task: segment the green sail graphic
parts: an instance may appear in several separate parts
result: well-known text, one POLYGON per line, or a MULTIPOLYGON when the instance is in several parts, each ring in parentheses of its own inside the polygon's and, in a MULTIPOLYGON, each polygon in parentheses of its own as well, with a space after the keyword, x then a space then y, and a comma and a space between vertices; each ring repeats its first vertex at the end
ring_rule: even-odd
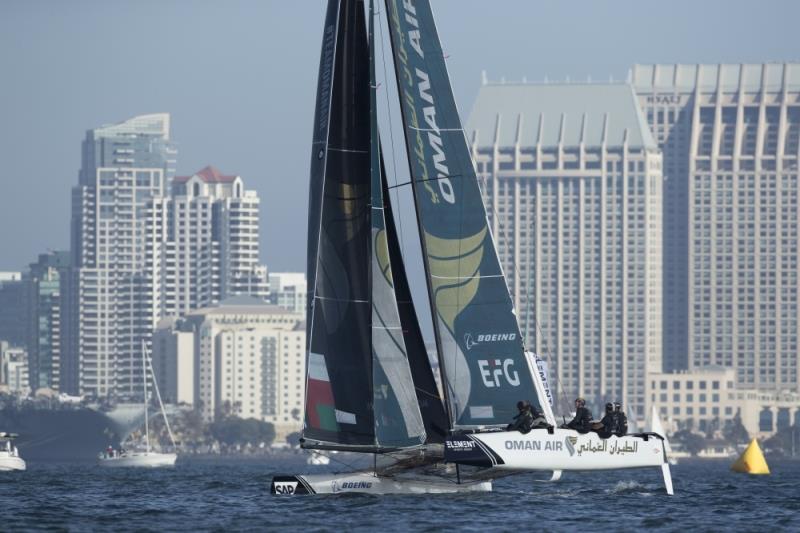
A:
POLYGON ((434 327, 452 427, 500 426, 508 423, 516 412, 515 403, 524 398, 538 403, 513 306, 492 239, 474 168, 453 97, 441 47, 429 2, 424 0, 386 0, 387 12, 417 214, 421 228, 423 252, 434 319, 434 327))

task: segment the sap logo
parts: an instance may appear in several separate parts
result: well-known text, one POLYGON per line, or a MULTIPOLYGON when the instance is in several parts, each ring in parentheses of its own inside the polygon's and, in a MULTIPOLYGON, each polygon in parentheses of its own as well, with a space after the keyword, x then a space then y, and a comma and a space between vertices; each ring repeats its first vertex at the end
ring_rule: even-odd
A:
POLYGON ((275 494, 291 495, 295 494, 298 483, 296 482, 274 482, 273 485, 275 494))
POLYGON ((357 481, 346 481, 341 483, 341 489, 358 489, 371 488, 372 482, 361 481, 355 482, 357 481))
POLYGON ((473 441, 468 440, 466 441, 451 441, 449 440, 445 443, 447 448, 452 450, 459 451, 469 451, 473 449, 477 444, 473 441))
POLYGON ((476 339, 470 332, 464 335, 464 343, 467 350, 471 350, 475 346, 481 343, 495 342, 508 341, 512 341, 516 339, 516 333, 486 334, 478 334, 476 339))
POLYGON ((646 98, 647 102, 651 104, 681 104, 681 97, 677 95, 653 95, 646 98))
POLYGON ((486 360, 478 360, 478 365, 480 369, 482 379, 485 386, 489 388, 501 387, 501 377, 503 377, 508 384, 515 387, 520 385, 520 380, 517 371, 513 368, 514 362, 511 358, 501 361, 500 359, 486 360))

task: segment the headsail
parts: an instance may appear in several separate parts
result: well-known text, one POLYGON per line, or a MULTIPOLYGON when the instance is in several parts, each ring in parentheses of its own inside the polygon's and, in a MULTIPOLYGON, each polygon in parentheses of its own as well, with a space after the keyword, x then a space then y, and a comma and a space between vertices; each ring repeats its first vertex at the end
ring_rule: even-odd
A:
POLYGON ((425 441, 425 432, 406 355, 400 321, 391 281, 392 275, 386 242, 377 136, 377 123, 371 118, 372 86, 363 0, 331 0, 328 7, 320 71, 311 176, 309 235, 309 277, 314 291, 308 314, 309 330, 304 447, 380 451, 419 445, 425 441))
POLYGON ((519 327, 488 224, 476 176, 453 96, 429 2, 425 0, 386 0, 392 44, 414 192, 436 336, 452 428, 504 425, 514 416, 516 401, 526 398, 538 404, 531 375, 524 353, 519 327))

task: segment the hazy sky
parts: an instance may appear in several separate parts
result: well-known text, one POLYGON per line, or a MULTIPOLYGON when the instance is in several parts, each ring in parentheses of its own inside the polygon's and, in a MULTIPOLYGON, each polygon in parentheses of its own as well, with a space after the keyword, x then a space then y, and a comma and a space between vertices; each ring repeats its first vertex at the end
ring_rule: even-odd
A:
MULTIPOLYGON (((324 0, 128 1, 0 0, 0 270, 21 270, 43 250, 67 248, 71 188, 77 181, 81 142, 86 130, 144 113, 169 112, 172 116, 172 137, 179 144, 178 174, 190 174, 208 164, 243 177, 248 188, 256 189, 262 198, 262 258, 272 270, 304 270, 308 162, 324 0)), ((800 1, 672 0, 668 2, 627 1, 432 0, 459 108, 468 114, 484 69, 491 80, 586 79, 624 78, 633 63, 754 62, 800 60, 800 40, 797 36, 800 1)))

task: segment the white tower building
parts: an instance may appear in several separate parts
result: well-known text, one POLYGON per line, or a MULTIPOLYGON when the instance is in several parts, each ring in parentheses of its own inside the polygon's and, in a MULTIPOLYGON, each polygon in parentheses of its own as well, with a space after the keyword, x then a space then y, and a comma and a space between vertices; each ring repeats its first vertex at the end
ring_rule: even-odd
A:
POLYGON ((800 371, 798 346, 800 281, 798 254, 800 219, 798 164, 800 157, 800 63, 772 64, 671 65, 635 65, 632 76, 640 104, 665 155, 667 267, 666 344, 667 370, 696 370, 713 364, 735 369, 738 387, 765 390, 798 390, 800 371))
POLYGON ((645 379, 648 372, 662 370, 662 195, 661 156, 639 108, 630 84, 561 84, 527 85, 482 85, 467 125, 479 178, 484 184, 487 211, 527 345, 548 360, 555 379, 568 396, 582 395, 595 404, 621 399, 643 416, 645 403, 645 379))

